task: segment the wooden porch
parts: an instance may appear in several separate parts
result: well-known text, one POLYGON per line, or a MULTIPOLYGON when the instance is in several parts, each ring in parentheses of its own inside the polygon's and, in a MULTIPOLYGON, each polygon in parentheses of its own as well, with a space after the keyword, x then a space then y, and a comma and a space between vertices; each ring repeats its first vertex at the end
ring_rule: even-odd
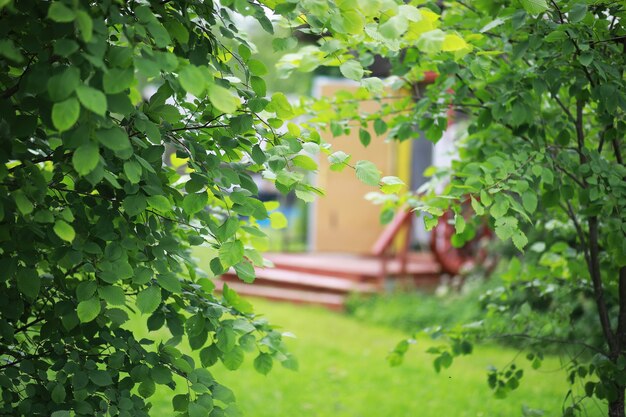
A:
POLYGON ((257 279, 251 284, 243 283, 232 270, 222 276, 216 283, 218 287, 224 282, 240 294, 296 303, 315 304, 338 310, 343 308, 347 297, 352 293, 369 294, 401 288, 414 288, 433 289, 438 285, 441 274, 441 266, 430 252, 409 252, 409 241, 406 237, 400 249, 392 253, 395 238, 404 230, 409 230, 412 223, 413 216, 410 211, 401 210, 383 232, 372 248, 369 255, 359 255, 344 253, 271 253, 264 256, 274 264, 274 268, 256 268, 257 279))
POLYGON ((339 310, 343 308, 347 296, 354 293, 361 294, 370 294, 398 288, 417 288, 432 289, 438 285, 440 276, 440 267, 431 254, 426 252, 409 253, 404 271, 398 259, 386 260, 386 274, 382 276, 384 262, 377 258, 347 254, 296 253, 292 254, 281 253, 269 254, 266 257, 274 262, 275 268, 257 269, 257 279, 251 284, 244 283, 231 271, 221 277, 217 284, 220 288, 223 281, 241 295, 255 296, 275 300, 306 304, 316 304, 339 310))

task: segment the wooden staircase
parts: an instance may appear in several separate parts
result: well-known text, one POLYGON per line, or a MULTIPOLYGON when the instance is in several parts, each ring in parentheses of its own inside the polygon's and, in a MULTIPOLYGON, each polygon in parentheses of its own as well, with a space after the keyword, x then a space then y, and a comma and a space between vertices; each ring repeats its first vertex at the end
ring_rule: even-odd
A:
POLYGON ((336 310, 342 310, 349 294, 371 294, 397 288, 419 288, 430 289, 438 286, 440 275, 440 267, 431 254, 426 252, 408 254, 405 265, 395 259, 383 261, 379 258, 346 254, 299 253, 291 254, 281 253, 269 254, 265 256, 275 264, 274 268, 260 268, 256 270, 257 278, 252 284, 243 283, 232 270, 222 276, 216 284, 219 289, 223 281, 240 294, 296 303, 321 305, 336 310))
POLYGON ((390 256, 395 239, 403 228, 410 230, 413 214, 407 210, 400 210, 383 232, 372 248, 369 255, 362 255, 323 253, 281 253, 267 254, 266 258, 273 262, 274 268, 257 268, 256 273, 257 279, 251 284, 242 283, 232 269, 215 281, 219 289, 223 281, 241 295, 255 296, 269 299, 299 303, 320 305, 337 310, 343 309, 347 296, 352 293, 363 294, 371 294, 397 288, 433 288, 438 285, 441 272, 441 266, 430 252, 409 252, 409 233, 405 233, 405 239, 399 251, 390 256))

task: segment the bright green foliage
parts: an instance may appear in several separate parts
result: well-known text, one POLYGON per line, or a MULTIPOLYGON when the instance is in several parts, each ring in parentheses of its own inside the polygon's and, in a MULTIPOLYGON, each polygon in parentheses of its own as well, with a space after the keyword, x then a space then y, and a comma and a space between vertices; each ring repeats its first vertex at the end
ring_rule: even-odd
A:
MULTIPOLYGON (((256 2, 84 2, 0 1, 0 159, 0 260, 2 267, 0 314, 2 414, 41 415, 146 415, 156 385, 184 384, 189 391, 174 398, 173 409, 192 416, 231 414, 232 396, 204 369, 220 360, 229 370, 238 368, 250 347, 259 346, 273 360, 293 368, 276 331, 254 316, 251 306, 226 286, 221 297, 195 267, 189 248, 204 243, 217 250, 208 267, 217 275, 231 267, 246 281, 252 281, 264 238, 256 223, 270 216, 251 175, 259 174, 307 202, 322 192, 305 182, 305 172, 317 169, 310 150, 327 154, 333 170, 352 168, 362 182, 393 194, 403 185, 364 160, 351 165, 349 156, 320 142, 320 123, 339 136, 351 128, 350 117, 363 129, 372 120, 375 132, 400 141, 416 137, 416 127, 435 142, 447 127, 450 106, 469 115, 469 135, 449 173, 446 199, 428 192, 422 198, 382 196, 387 214, 394 203, 407 203, 424 212, 426 226, 468 195, 478 216, 466 219, 456 214, 456 245, 473 238, 484 214, 498 236, 527 251, 511 284, 534 282, 544 291, 576 281, 596 299, 605 339, 594 362, 583 362, 571 379, 588 383, 587 395, 609 401, 612 409, 619 408, 626 341, 626 188, 623 162, 626 100, 623 76, 624 13, 621 3, 528 0, 460 3, 420 2, 413 4, 390 0, 263 2, 292 27, 305 23, 319 41, 283 58, 279 70, 285 74, 330 66, 362 84, 355 93, 303 104, 314 116, 299 126, 287 121, 305 112, 278 92, 266 98, 265 66, 253 56, 254 48, 237 32, 236 13, 254 17, 267 32, 274 33, 265 8, 256 2), (380 97, 385 84, 367 73, 376 53, 390 58, 393 68, 392 90, 415 86, 431 70, 440 76, 418 96, 384 102, 375 114, 357 115, 355 102, 380 97), (160 345, 137 339, 125 327, 130 310, 141 312, 148 330, 166 329, 172 337, 160 345), (184 338, 200 353, 201 365, 177 348, 184 338), (184 161, 170 167, 162 161, 184 161)), ((552 335, 538 312, 528 305, 507 328, 539 341, 552 335)), ((454 356, 469 353, 464 332, 453 335, 451 348, 434 351, 439 370, 451 364, 454 356)), ((517 386, 517 371, 493 370, 489 380, 498 396, 517 386)), ((574 314, 572 304, 549 316, 554 330, 558 315, 574 314)), ((271 362, 263 355, 256 368, 266 373, 271 362)), ((284 48, 291 40, 275 39, 275 49, 284 48)), ((364 133, 359 136, 365 146, 372 139, 364 133)), ((565 413, 576 411, 578 398, 574 402, 565 413)))
MULTIPOLYGON (((191 416, 229 416, 233 399, 205 368, 220 360, 233 370, 241 364, 245 353, 263 345, 257 368, 265 375, 276 361, 293 368, 292 359, 284 352, 280 333, 256 318, 250 305, 226 287, 223 296, 214 294, 214 286, 195 266, 189 247, 202 244, 212 245, 218 254, 209 264, 218 273, 231 267, 247 282, 254 280, 254 267, 264 261, 256 249, 266 239, 255 222, 269 216, 251 176, 263 174, 285 192, 296 191, 306 200, 319 191, 304 182, 304 171, 318 169, 314 160, 300 152, 308 141, 317 147, 319 134, 299 131, 294 124, 287 135, 274 130, 295 113, 283 94, 267 99, 262 76, 268 71, 251 53, 256 49, 244 40, 232 19, 237 12, 253 16, 271 33, 273 27, 260 4, 223 2, 224 7, 207 2, 142 2, 30 1, 0 1, 0 265, 2 269, 0 311, 0 415, 92 416, 97 415, 146 416, 158 385, 189 388, 173 405, 176 411, 191 416), (127 330, 129 315, 137 312, 150 332, 165 328, 170 337, 158 345, 127 330), (183 340, 201 353, 201 364, 178 349, 183 340), (170 166, 171 153, 185 166, 170 166), (249 223, 241 228, 244 215, 249 223)), ((276 211, 271 222, 284 228, 285 219, 276 211)))
MULTIPOLYGON (((328 31, 316 46, 284 57, 283 67, 307 72, 316 65, 338 65, 346 77, 361 78, 345 61, 355 59, 366 69, 376 53, 387 57, 392 65, 390 87, 408 98, 381 102, 381 110, 368 114, 358 114, 355 102, 383 97, 381 86, 368 78, 365 70, 360 88, 308 104, 316 116, 310 121, 326 125, 335 136, 354 126, 373 121, 376 132, 400 141, 415 137, 416 129, 436 143, 448 126, 451 110, 455 110, 454 118, 468 125, 468 135, 458 143, 459 158, 450 168, 429 170, 434 179, 423 195, 379 196, 385 214, 396 204, 408 204, 424 214, 426 227, 433 227, 444 210, 455 211, 453 244, 460 246, 471 240, 486 222, 501 241, 510 242, 516 250, 510 265, 517 272, 510 275, 496 308, 481 324, 448 333, 452 344, 434 352, 438 369, 448 367, 455 356, 469 353, 466 337, 525 337, 534 362, 548 341, 578 345, 592 360, 573 355, 570 382, 589 386, 582 397, 569 396, 564 406, 565 416, 582 412, 580 401, 587 397, 608 402, 611 415, 623 416, 626 360, 626 148, 626 95, 624 42, 626 10, 621 2, 520 0, 510 1, 480 1, 466 2, 420 2, 420 6, 384 1, 376 2, 376 8, 357 7, 371 2, 341 2, 339 13, 329 4, 306 18, 313 31, 328 31), (560 302, 568 296, 593 300, 602 342, 565 338, 563 328, 577 317, 578 302, 560 302), (503 301, 532 285, 551 301, 549 313, 533 303, 508 304, 503 301), (429 71, 438 74, 433 84, 416 88, 429 71), (460 202, 472 207, 476 215, 461 216, 460 202), (350 23, 334 26, 332 18, 337 12, 350 23), (355 10, 363 16, 363 32, 353 16, 355 10), (380 10, 385 16, 373 21, 369 18, 380 10)), ((523 373, 509 368, 491 371, 488 382, 498 397, 516 388, 523 373)), ((355 167, 358 178, 370 185, 381 180, 369 164, 359 161, 355 167)), ((331 169, 343 169, 349 156, 335 152, 330 158, 331 169)), ((409 347, 400 343, 397 358, 409 347)))

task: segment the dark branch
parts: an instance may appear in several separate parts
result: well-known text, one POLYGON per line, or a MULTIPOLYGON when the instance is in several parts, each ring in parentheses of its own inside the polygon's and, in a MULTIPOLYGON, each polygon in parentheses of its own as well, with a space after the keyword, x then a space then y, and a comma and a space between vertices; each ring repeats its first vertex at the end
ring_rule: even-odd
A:
POLYGON ((616 334, 617 342, 618 346, 617 347, 618 352, 623 351, 626 347, 626 267, 621 267, 619 271, 618 292, 619 306, 619 310, 617 330, 616 334))

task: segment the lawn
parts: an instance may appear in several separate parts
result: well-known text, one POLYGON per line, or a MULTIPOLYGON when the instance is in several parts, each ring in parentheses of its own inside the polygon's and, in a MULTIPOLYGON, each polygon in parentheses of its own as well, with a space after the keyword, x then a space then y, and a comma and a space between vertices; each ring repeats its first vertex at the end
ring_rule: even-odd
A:
MULTIPOLYGON (((391 368, 385 360, 386 353, 404 335, 398 331, 372 325, 367 322, 317 308, 253 300, 257 311, 262 312, 274 323, 295 334, 297 338, 289 340, 290 347, 299 359, 300 369, 297 373, 277 366, 267 377, 252 370, 252 357, 248 356, 242 368, 236 371, 228 371, 219 363, 211 370, 215 377, 234 391, 243 415, 250 417, 334 416, 338 417, 401 416, 522 416, 522 406, 545 409, 547 415, 558 415, 568 387, 564 379, 558 359, 549 357, 541 371, 532 371, 528 365, 520 388, 504 400, 495 399, 487 386, 485 368, 491 364, 501 366, 509 362, 517 354, 513 350, 496 347, 479 347, 473 355, 459 359, 452 367, 437 374, 432 367, 432 357, 423 352, 430 342, 422 341, 408 353, 406 362, 398 368, 391 368)), ((157 416, 172 414, 169 399, 173 393, 166 388, 153 397, 154 407, 151 414, 157 416)), ((589 408, 589 415, 600 415, 598 409, 589 408)))

